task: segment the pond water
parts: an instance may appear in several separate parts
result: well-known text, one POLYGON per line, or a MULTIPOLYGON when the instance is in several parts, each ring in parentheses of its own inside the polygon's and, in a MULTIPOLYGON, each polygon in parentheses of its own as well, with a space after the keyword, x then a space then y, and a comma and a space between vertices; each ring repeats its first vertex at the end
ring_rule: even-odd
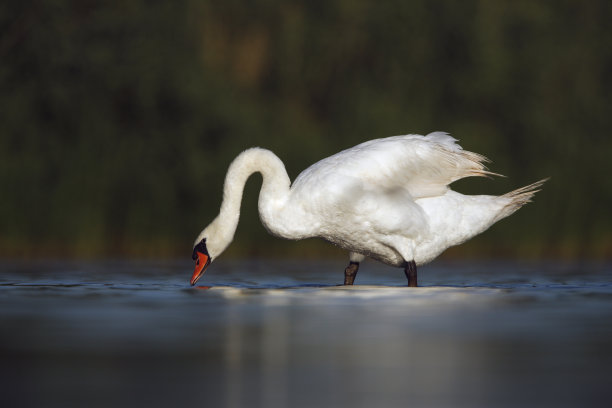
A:
POLYGON ((406 288, 403 271, 373 262, 363 263, 354 287, 342 287, 344 262, 321 261, 217 260, 194 288, 189 286, 192 262, 110 261, 84 262, 0 262, 0 405, 4 407, 107 407, 116 406, 145 407, 183 406, 230 407, 608 407, 612 398, 612 264, 604 263, 435 262, 419 269, 419 288, 406 288))

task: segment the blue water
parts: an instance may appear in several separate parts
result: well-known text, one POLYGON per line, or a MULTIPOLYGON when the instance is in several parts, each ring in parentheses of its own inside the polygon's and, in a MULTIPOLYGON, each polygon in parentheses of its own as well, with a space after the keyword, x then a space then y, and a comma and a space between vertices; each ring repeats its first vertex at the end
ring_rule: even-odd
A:
POLYGON ((403 271, 373 262, 363 263, 354 287, 342 287, 344 263, 311 261, 219 260, 212 265, 196 287, 190 288, 191 262, 98 261, 94 262, 0 262, 0 405, 4 407, 165 407, 169 406, 254 407, 608 407, 612 398, 612 264, 604 263, 435 262, 419 269, 419 288, 406 288, 403 271))

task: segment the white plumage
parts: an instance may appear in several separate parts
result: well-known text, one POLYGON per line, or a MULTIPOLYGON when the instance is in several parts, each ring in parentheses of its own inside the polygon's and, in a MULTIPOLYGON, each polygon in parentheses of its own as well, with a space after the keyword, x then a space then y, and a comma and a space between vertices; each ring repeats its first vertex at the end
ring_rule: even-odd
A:
MULTIPOLYGON (((415 135, 398 136, 368 141, 319 161, 302 172, 292 184, 280 159, 267 149, 254 148, 244 151, 231 164, 225 180, 223 201, 219 215, 197 238, 194 247, 207 251, 207 264, 221 254, 232 240, 238 223, 243 188, 248 177, 255 172, 262 173, 263 181, 259 199, 259 211, 262 222, 270 233, 288 239, 320 237, 349 251, 353 267, 352 278, 344 282, 351 284, 360 262, 367 256, 393 266, 413 266, 416 280, 416 265, 431 261, 450 246, 457 245, 482 232, 499 220, 511 214, 530 200, 545 179, 501 196, 466 196, 451 190, 449 184, 464 177, 493 175, 483 165, 487 160, 484 156, 463 150, 450 135, 436 131, 427 136, 415 135)), ((201 276, 205 268, 195 268, 192 284, 201 276)))

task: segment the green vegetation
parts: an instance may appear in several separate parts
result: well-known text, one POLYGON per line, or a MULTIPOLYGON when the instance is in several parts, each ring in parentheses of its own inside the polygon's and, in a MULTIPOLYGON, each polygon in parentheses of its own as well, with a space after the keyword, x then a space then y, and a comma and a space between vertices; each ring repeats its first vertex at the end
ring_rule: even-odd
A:
MULTIPOLYGON (((89 1, 9 1, 0 4, 0 256, 190 256, 192 239, 218 212, 224 175, 230 160, 244 148, 256 145, 273 149, 285 162, 291 178, 316 160, 368 139, 400 134, 445 130, 460 139, 464 147, 492 158, 491 170, 507 175, 508 179, 460 181, 455 187, 461 192, 499 194, 551 175, 535 202, 449 255, 493 255, 603 257, 612 255, 612 162, 612 3, 605 1, 454 1, 428 0, 373 2, 359 0, 301 1, 89 1)), ((258 180, 248 183, 237 239, 230 252, 239 255, 278 254, 304 255, 334 250, 313 240, 295 244, 269 237, 259 223, 256 208, 258 180)))

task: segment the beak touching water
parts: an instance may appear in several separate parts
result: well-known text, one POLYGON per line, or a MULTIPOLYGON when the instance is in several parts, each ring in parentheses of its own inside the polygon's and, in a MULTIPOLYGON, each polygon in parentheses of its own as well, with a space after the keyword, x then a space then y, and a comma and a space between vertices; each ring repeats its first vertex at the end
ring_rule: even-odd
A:
POLYGON ((199 251, 195 251, 195 269, 190 282, 193 287, 196 283, 204 273, 211 261, 211 259, 209 255, 199 251))

